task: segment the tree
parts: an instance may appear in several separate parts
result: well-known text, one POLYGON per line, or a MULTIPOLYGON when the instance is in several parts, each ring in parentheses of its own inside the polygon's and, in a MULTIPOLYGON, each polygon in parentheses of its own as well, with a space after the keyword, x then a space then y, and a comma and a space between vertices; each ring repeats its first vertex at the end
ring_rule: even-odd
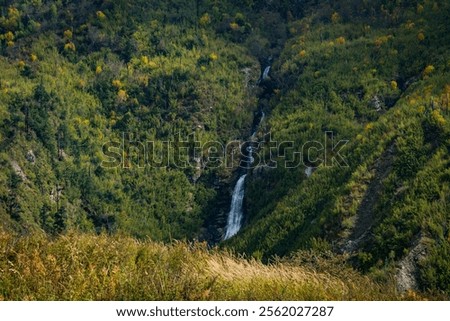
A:
POLYGON ((7 196, 6 202, 7 211, 11 218, 16 221, 20 221, 22 212, 23 212, 21 206, 19 202, 18 189, 22 181, 21 177, 15 173, 11 173, 9 177, 9 188, 10 192, 7 196))
POLYGON ((67 226, 67 211, 65 206, 60 207, 58 210, 55 214, 54 225, 54 233, 56 234, 60 234, 64 232, 66 230, 67 226))
POLYGON ((51 208, 46 202, 42 207, 39 214, 40 225, 43 230, 47 233, 52 234, 54 231, 55 226, 55 222, 51 208))

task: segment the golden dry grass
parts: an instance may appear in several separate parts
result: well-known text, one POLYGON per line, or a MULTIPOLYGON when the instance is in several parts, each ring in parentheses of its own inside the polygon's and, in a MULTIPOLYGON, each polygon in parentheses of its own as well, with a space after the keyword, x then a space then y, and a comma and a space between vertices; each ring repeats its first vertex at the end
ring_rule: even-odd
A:
POLYGON ((206 271, 210 274, 215 276, 230 288, 234 288, 231 293, 239 292, 243 298, 248 298, 252 300, 387 300, 396 298, 393 290, 376 284, 365 277, 358 274, 350 269, 347 278, 341 278, 325 272, 319 273, 311 269, 289 263, 264 264, 258 261, 241 259, 223 253, 211 255, 208 259, 206 271))
POLYGON ((18 237, 0 230, 0 299, 7 300, 376 300, 395 299, 393 292, 375 283, 353 271, 345 278, 323 272, 319 273, 292 263, 277 263, 266 265, 258 261, 235 257, 230 253, 207 249, 204 244, 196 244, 176 243, 168 245, 146 241, 138 241, 128 237, 111 236, 102 235, 98 236, 73 233, 53 239, 40 235, 18 237))

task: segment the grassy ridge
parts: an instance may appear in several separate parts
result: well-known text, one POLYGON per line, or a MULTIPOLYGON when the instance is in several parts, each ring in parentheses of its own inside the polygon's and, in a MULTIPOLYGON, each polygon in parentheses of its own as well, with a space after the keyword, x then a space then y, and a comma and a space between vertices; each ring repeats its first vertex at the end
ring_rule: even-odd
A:
POLYGON ((327 272, 318 272, 291 262, 280 262, 264 265, 258 261, 235 257, 229 253, 209 250, 202 244, 177 243, 168 245, 118 236, 110 237, 105 235, 97 236, 73 233, 53 239, 40 235, 17 237, 7 232, 0 232, 0 299, 5 300, 383 300, 398 299, 393 290, 380 285, 350 269, 332 268, 327 272))

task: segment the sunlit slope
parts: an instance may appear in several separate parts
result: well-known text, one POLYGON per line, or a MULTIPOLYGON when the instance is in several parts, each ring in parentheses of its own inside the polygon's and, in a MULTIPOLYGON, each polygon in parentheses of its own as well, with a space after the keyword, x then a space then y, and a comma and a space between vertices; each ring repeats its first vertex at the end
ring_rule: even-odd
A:
POLYGON ((336 266, 328 272, 316 272, 312 269, 303 267, 293 261, 266 265, 256 261, 239 258, 223 252, 207 250, 204 245, 179 243, 171 245, 163 245, 159 243, 137 241, 132 238, 82 235, 72 234, 52 239, 43 236, 25 237, 18 237, 0 231, 0 299, 9 300, 355 300, 375 300, 396 298, 390 289, 376 284, 352 270, 341 266, 336 266))
POLYGON ((351 262, 361 270, 379 275, 389 275, 419 245, 425 249, 413 258, 418 287, 450 293, 449 217, 450 111, 450 73, 449 2, 443 1, 390 5, 374 2, 368 3, 344 3, 335 6, 326 4, 317 5, 305 18, 289 22, 290 37, 271 71, 275 96, 271 101, 272 110, 267 126, 273 140, 279 142, 292 141, 296 147, 289 152, 299 151, 310 141, 321 143, 324 149, 303 150, 304 165, 292 170, 279 165, 276 169, 260 167, 249 176, 245 202, 247 218, 245 228, 227 245, 256 257, 288 254, 300 248, 317 248, 318 243, 337 252, 348 252, 352 257, 351 262), (349 142, 338 152, 346 161, 339 159, 333 149, 341 140, 349 142), (309 179, 305 174, 305 166, 319 166, 309 179), (328 161, 311 164, 317 158, 328 161))

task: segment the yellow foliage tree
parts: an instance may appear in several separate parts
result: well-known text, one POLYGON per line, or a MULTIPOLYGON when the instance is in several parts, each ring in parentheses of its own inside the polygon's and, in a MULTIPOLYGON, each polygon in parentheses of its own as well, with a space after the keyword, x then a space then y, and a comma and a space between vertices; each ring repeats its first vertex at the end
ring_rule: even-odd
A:
POLYGON ((14 40, 14 36, 13 32, 9 31, 4 35, 4 39, 8 41, 12 41, 14 40))
POLYGON ((421 42, 425 40, 426 38, 424 32, 419 32, 417 36, 418 40, 421 42))
POLYGON ((424 70, 423 72, 424 76, 429 76, 431 74, 435 71, 435 67, 432 65, 428 65, 424 70))
POLYGON ((97 18, 102 21, 106 19, 106 15, 101 11, 97 11, 96 14, 97 18))
POLYGON ((339 13, 335 12, 334 12, 331 17, 331 21, 335 24, 339 22, 340 18, 340 17, 339 13))
POLYGON ((240 28, 238 23, 234 22, 231 22, 229 25, 232 30, 235 31, 239 30, 239 28, 240 28))
POLYGON ((211 20, 209 15, 210 14, 206 13, 205 14, 204 13, 200 19, 199 18, 199 23, 201 26, 205 26, 210 24, 211 20))
POLYGON ((151 69, 156 69, 158 68, 158 64, 154 61, 153 60, 149 60, 148 64, 146 65, 151 69))
POLYGON ((4 27, 6 29, 12 29, 12 30, 18 27, 20 20, 20 12, 17 8, 13 7, 9 7, 8 9, 8 13, 6 17, 0 17, 0 26, 4 27))
POLYGON ((442 127, 443 126, 446 124, 446 120, 445 119, 442 115, 439 110, 433 110, 432 114, 432 118, 433 120, 437 125, 442 127))
POLYGON ((406 29, 411 30, 415 27, 415 23, 409 20, 405 25, 406 29))
POLYGON ((209 59, 212 61, 216 61, 218 59, 218 55, 216 53, 212 53, 209 55, 209 59))
POLYGON ((148 87, 149 81, 149 80, 148 76, 144 75, 140 75, 142 76, 138 76, 137 81, 138 79, 139 84, 146 87, 147 85, 148 87))
POLYGON ((18 9, 14 7, 9 7, 8 10, 8 17, 11 18, 19 19, 20 17, 20 13, 18 9))
POLYGON ((64 33, 64 37, 67 39, 72 39, 73 35, 72 31, 70 30, 65 30, 64 33))
POLYGON ((76 51, 76 46, 73 44, 75 43, 69 42, 65 44, 64 49, 64 50, 69 51, 76 51))
POLYGON ((142 56, 141 59, 141 63, 144 65, 148 65, 149 61, 148 56, 142 56))
POLYGON ((375 45, 378 47, 380 47, 384 44, 388 42, 391 38, 392 36, 388 35, 390 36, 382 36, 378 37, 375 41, 375 45))
POLYGON ((119 80, 113 80, 112 83, 113 86, 118 89, 122 88, 123 86, 122 82, 119 80))
POLYGON ((127 100, 128 96, 126 91, 122 89, 121 89, 118 91, 117 98, 119 102, 123 102, 127 100))
POLYGON ((368 132, 370 132, 373 128, 373 126, 374 128, 373 123, 368 123, 365 127, 365 131, 368 132))
POLYGON ((340 43, 341 45, 346 43, 346 39, 345 38, 341 36, 342 37, 337 38, 336 41, 339 45, 340 43))

